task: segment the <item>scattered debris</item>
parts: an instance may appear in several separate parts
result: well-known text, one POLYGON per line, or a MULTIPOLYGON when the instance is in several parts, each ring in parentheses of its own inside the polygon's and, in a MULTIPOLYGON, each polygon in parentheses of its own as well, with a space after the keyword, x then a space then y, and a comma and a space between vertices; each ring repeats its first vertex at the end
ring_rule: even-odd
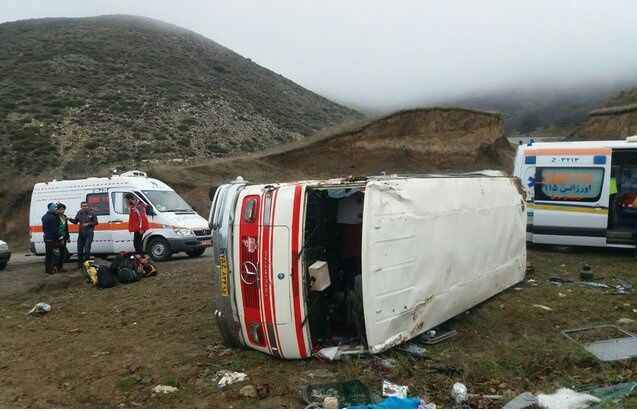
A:
POLYGON ((615 285, 616 293, 619 294, 628 294, 632 293, 633 289, 633 284, 625 280, 624 280, 619 279, 617 285, 615 285))
POLYGON ((419 358, 423 358, 426 357, 427 353, 426 349, 414 343, 410 342, 405 344, 398 347, 399 350, 410 354, 414 356, 419 358))
POLYGON ((51 307, 50 305, 46 303, 41 302, 36 304, 35 304, 33 308, 26 314, 31 315, 38 314, 42 315, 47 313, 51 311, 51 307))
POLYGON ((558 296, 564 298, 562 297, 566 297, 566 294, 564 294, 560 292, 559 294, 558 292, 558 296))
POLYGON ((600 288, 607 289, 611 287, 606 284, 598 282, 586 281, 582 281, 578 283, 584 286, 592 288, 600 288))
POLYGON ((454 401, 456 405, 460 405, 466 401, 468 397, 467 387, 463 383, 457 382, 453 384, 451 391, 451 397, 454 401))
POLYGON ((365 347, 358 345, 342 345, 340 346, 327 347, 320 350, 316 355, 321 358, 326 359, 332 361, 341 359, 345 356, 365 353, 366 351, 365 347))
MULTIPOLYGON (((449 330, 439 333, 435 333, 432 335, 428 335, 425 333, 418 337, 418 341, 428 345, 433 345, 451 338, 457 335, 457 330, 449 330)), ((434 329, 430 331, 435 331, 434 329)))
POLYGON ((97 352, 91 355, 92 358, 95 358, 103 356, 110 355, 110 352, 108 351, 100 351, 102 352, 97 352))
POLYGON ((531 263, 527 263, 526 272, 527 275, 530 275, 535 273, 535 269, 533 265, 531 263))
POLYGON ((563 330, 562 334, 569 339, 582 347, 600 360, 605 362, 612 361, 623 360, 637 357, 637 336, 634 335, 614 325, 603 325, 567 330, 563 330), (612 329, 617 333, 627 336, 620 338, 612 338, 590 342, 584 344, 576 340, 572 335, 585 332, 593 329, 597 330, 605 328, 612 329))
POLYGON ((559 285, 567 283, 573 283, 574 281, 570 279, 555 276, 548 278, 549 282, 558 284, 559 285))
POLYGON ((376 403, 367 404, 359 404, 349 407, 351 409, 417 409, 421 408, 428 409, 436 409, 435 404, 432 403, 426 404, 418 397, 401 398, 397 397, 390 397, 376 403))
POLYGON ((587 408, 592 404, 602 401, 598 398, 589 394, 577 392, 567 388, 561 388, 552 394, 537 394, 537 404, 540 408, 551 409, 564 409, 587 408))
POLYGON ((239 390, 239 394, 244 397, 249 398, 257 398, 258 396, 257 390, 255 386, 251 385, 246 385, 239 390))
POLYGON ((588 389, 586 393, 598 398, 602 401, 598 404, 598 408, 613 408, 622 403, 625 398, 631 395, 633 391, 637 389, 637 381, 632 381, 604 387, 593 387, 588 389))
POLYGON ((382 387, 382 395, 385 397, 390 397, 407 398, 408 387, 396 384, 384 379, 382 387))
POLYGON ((373 357, 372 358, 372 367, 379 369, 382 371, 389 371, 397 367, 397 361, 391 358, 383 358, 375 356, 373 357))
POLYGON ((338 398, 334 397, 327 397, 323 399, 323 404, 322 404, 324 409, 338 409, 339 405, 338 398))
POLYGON ((318 369, 314 370, 310 370, 305 372, 305 376, 306 375, 310 378, 334 378, 335 374, 331 371, 327 369, 318 369))
POLYGON ((585 263, 580 271, 580 278, 584 281, 591 281, 594 279, 594 275, 590 266, 586 264, 585 263))
POLYGON ((517 287, 513 289, 516 291, 521 291, 524 289, 517 287))
POLYGON ((154 393, 159 394, 168 394, 173 393, 179 391, 177 387, 165 385, 156 385, 152 390, 154 393))
POLYGON ((616 322, 619 324, 630 324, 635 323, 635 320, 628 318, 621 318, 616 322))
POLYGON ((337 398, 339 407, 348 407, 355 404, 366 404, 371 402, 370 393, 368 387, 358 380, 352 380, 344 382, 310 385, 303 387, 300 393, 302 398, 309 406, 317 404, 319 409, 327 397, 337 398))
POLYGON ((266 398, 270 395, 271 391, 270 385, 268 384, 257 384, 256 387, 257 397, 258 399, 262 399, 266 398))
POLYGON ((524 392, 511 400, 504 405, 502 409, 523 409, 535 407, 537 404, 537 397, 533 394, 528 392, 524 392))
POLYGON ((228 385, 244 381, 248 378, 245 373, 222 370, 217 373, 217 379, 218 377, 217 385, 219 388, 223 388, 228 385))
POLYGON ((547 306, 538 304, 534 304, 531 306, 538 308, 539 308, 546 311, 553 311, 553 309, 547 306))

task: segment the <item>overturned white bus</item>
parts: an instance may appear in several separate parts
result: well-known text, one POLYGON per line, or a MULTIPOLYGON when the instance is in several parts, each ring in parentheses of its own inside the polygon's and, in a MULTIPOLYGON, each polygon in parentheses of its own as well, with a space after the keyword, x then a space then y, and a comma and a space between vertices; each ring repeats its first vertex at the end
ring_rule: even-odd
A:
POLYGON ((359 347, 361 351, 376 353, 399 344, 459 314, 522 280, 526 266, 526 213, 523 193, 516 178, 478 173, 461 175, 392 176, 254 185, 239 180, 220 186, 215 192, 210 213, 214 254, 214 296, 215 316, 225 343, 232 346, 245 346, 284 358, 306 358, 326 347, 359 347))

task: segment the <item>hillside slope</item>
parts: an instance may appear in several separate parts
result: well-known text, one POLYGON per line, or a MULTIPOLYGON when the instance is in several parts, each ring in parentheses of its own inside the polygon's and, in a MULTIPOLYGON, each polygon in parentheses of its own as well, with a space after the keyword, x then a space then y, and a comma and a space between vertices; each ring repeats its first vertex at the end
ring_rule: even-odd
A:
POLYGON ((156 160, 217 157, 228 153, 252 151, 300 138, 324 127, 362 116, 357 112, 334 103, 196 33, 152 19, 129 16, 101 16, 89 18, 49 18, 0 24, 0 158, 14 174, 51 174, 81 175, 101 166, 119 165, 129 167, 140 160, 156 160))
POLYGON ((150 174, 165 181, 179 191, 198 209, 208 211, 208 190, 212 187, 240 176, 252 182, 288 181, 298 179, 370 175, 383 173, 419 173, 453 171, 459 172, 490 168, 511 172, 514 150, 504 136, 504 126, 501 114, 454 108, 423 108, 402 111, 374 120, 355 125, 350 128, 323 133, 302 142, 281 146, 263 153, 209 161, 202 164, 179 168, 160 166, 151 168, 150 174))
MULTIPOLYGON (((353 124, 348 128, 343 127, 328 129, 301 141, 285 144, 257 153, 203 161, 193 165, 153 165, 145 169, 150 175, 168 183, 203 215, 207 215, 209 208, 208 195, 210 188, 241 176, 252 182, 270 182, 345 176, 359 176, 385 173, 420 173, 450 171, 471 171, 479 169, 499 169, 510 173, 515 152, 503 135, 503 121, 500 114, 456 108, 423 108, 402 111, 377 119, 353 124)), ((0 186, 0 203, 10 206, 0 210, 0 238, 9 238, 25 245, 30 189, 35 180, 31 177, 13 181, 11 185, 0 186)))

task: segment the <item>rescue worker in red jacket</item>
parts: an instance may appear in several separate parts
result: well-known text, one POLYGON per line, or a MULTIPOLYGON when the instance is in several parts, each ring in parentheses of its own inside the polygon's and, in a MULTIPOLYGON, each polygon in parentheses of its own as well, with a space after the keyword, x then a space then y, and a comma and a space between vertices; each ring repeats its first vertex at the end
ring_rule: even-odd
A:
POLYGON ((129 224, 128 228, 129 232, 133 233, 134 239, 133 237, 135 252, 137 254, 144 255, 143 244, 143 234, 148 230, 149 226, 146 210, 146 204, 141 201, 132 194, 128 194, 126 197, 129 209, 129 224))

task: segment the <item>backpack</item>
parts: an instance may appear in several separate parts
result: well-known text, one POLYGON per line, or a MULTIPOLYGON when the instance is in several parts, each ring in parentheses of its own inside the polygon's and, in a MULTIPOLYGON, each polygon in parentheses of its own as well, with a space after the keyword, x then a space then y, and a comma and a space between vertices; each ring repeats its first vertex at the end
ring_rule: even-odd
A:
POLYGON ((87 260, 81 265, 81 270, 85 277, 87 282, 92 285, 97 286, 98 280, 98 273, 97 268, 94 263, 94 260, 87 260))
POLYGON ((115 284, 115 279, 113 275, 112 271, 109 266, 104 265, 100 265, 97 269, 97 282, 96 286, 99 288, 112 288, 115 284))
POLYGON ((121 267, 116 271, 116 275, 118 282, 123 283, 130 283, 138 281, 140 278, 136 271, 134 269, 127 267, 121 267))

